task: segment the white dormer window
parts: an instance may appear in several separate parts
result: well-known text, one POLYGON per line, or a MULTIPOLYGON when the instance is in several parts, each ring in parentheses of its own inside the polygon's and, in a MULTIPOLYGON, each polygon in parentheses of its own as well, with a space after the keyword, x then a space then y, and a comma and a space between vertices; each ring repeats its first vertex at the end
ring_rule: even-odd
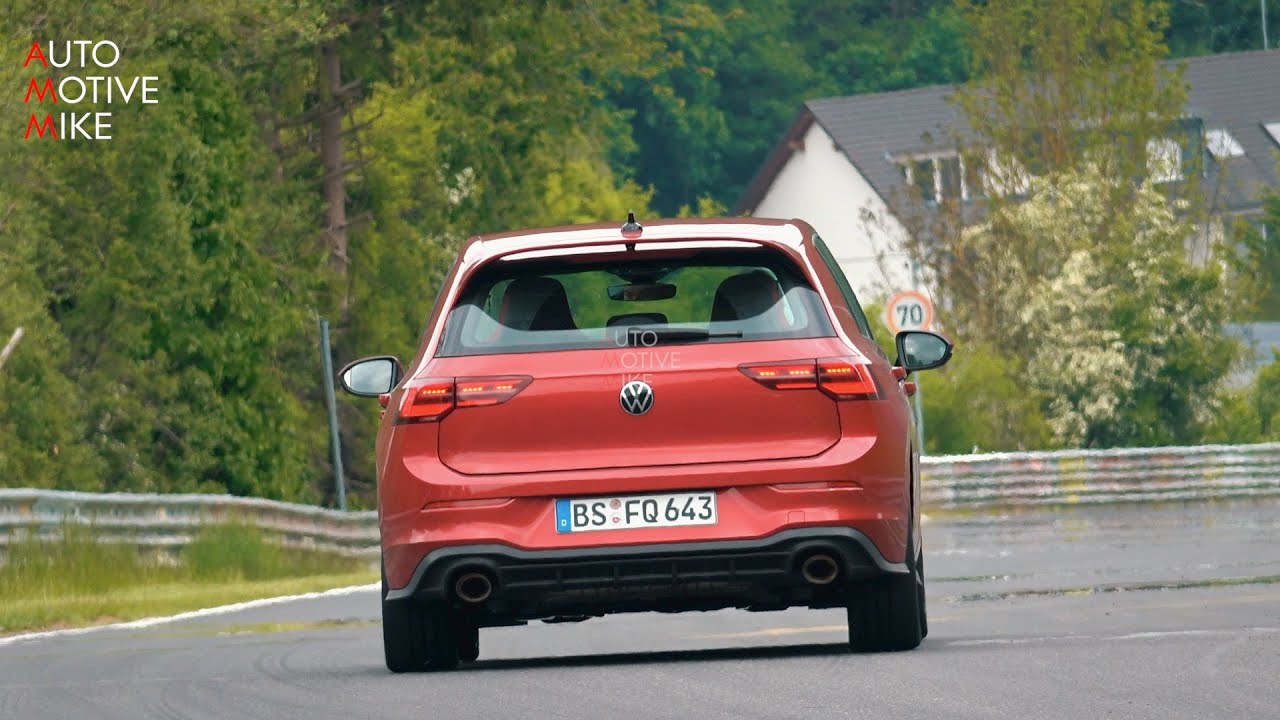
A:
POLYGON ((1205 135, 1206 148, 1216 159, 1223 160, 1230 158, 1244 156, 1244 149, 1236 139, 1228 130, 1220 128, 1206 130, 1205 135))
POLYGON ((893 160, 907 185, 914 186, 926 202, 937 203, 945 199, 966 201, 985 195, 979 168, 967 168, 965 158, 954 150, 942 152, 899 157, 893 160))
POLYGON ((1271 138, 1277 145, 1280 145, 1280 122, 1273 122, 1271 123, 1264 123, 1263 128, 1271 138))
POLYGON ((1147 144, 1148 168, 1149 177, 1153 182, 1164 183, 1177 181, 1182 178, 1181 157, 1181 147, 1175 139, 1165 137, 1149 140, 1147 144))

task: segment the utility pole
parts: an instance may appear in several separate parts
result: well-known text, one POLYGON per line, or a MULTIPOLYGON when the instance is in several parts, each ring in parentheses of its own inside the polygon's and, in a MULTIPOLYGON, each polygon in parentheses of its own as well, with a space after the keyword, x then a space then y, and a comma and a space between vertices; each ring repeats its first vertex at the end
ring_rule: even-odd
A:
MULTIPOLYGON (((921 455, 925 455, 925 423, 921 405, 922 387, 920 381, 919 372, 914 379, 916 386, 916 391, 913 397, 915 414, 917 419, 918 441, 918 448, 921 455)), ((921 286, 920 277, 920 262, 912 259, 912 289, 919 290, 921 286)))
POLYGON ((1264 50, 1269 49, 1268 31, 1267 12, 1267 0, 1260 0, 1261 10, 1261 19, 1262 33, 1264 45, 1264 50))
POLYGON ((319 323, 325 397, 327 406, 333 469, 338 505, 340 510, 346 511, 346 495, 336 403, 329 331, 329 322, 321 317, 319 323))

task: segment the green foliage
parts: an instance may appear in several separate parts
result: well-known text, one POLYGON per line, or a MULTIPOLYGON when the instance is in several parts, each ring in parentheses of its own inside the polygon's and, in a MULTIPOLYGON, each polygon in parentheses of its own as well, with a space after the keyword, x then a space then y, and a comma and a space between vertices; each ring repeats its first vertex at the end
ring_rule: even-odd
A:
POLYGON ((225 580, 246 580, 250 581, 338 573, 355 572, 363 566, 362 561, 326 552, 287 548, 269 540, 263 531, 255 526, 237 522, 203 525, 194 539, 182 549, 181 558, 187 572, 194 579, 225 580))
POLYGON ((1163 33, 1168 21, 1168 3, 1145 0, 1068 0, 1047 4, 1034 0, 969 0, 962 3, 965 18, 973 33, 971 44, 974 81, 957 92, 957 103, 977 135, 975 145, 992 149, 998 162, 1013 163, 1034 175, 1048 175, 1089 162, 1104 163, 1114 176, 1132 178, 1147 175, 1147 140, 1165 135, 1180 117, 1189 93, 1178 72, 1159 65, 1167 53, 1163 33))
POLYGON ((981 165, 988 193, 980 223, 951 205, 931 213, 908 199, 900 214, 911 224, 910 249, 936 281, 947 326, 964 346, 997 348, 1014 359, 1056 445, 1094 447, 1196 443, 1214 409, 1211 400, 1240 349, 1221 330, 1250 294, 1247 269, 1257 264, 1254 254, 1241 254, 1203 229, 1217 221, 1197 188, 1195 166, 1185 167, 1178 182, 1156 182, 1148 166, 1148 140, 1181 137, 1180 116, 1188 94, 1178 69, 1163 66, 1169 4, 1147 0, 1074 0, 1046 5, 1035 0, 974 0, 961 3, 968 28, 975 81, 956 92, 956 101, 974 135, 966 141, 974 165, 981 165))
POLYGON ((319 590, 373 580, 367 561, 326 552, 286 548, 267 540, 259 529, 239 524, 203 526, 189 545, 176 555, 124 542, 103 542, 101 530, 67 522, 56 539, 31 536, 12 539, 0 564, 0 595, 6 599, 0 607, 0 633, 60 624, 101 622, 103 618, 128 619, 166 614, 252 599, 319 590))
MULTIPOLYGON (((987 345, 962 343, 948 364, 939 369, 916 373, 911 378, 919 384, 920 400, 925 423, 925 453, 930 455, 1049 449, 1055 447, 1051 429, 1043 411, 1045 400, 1025 381, 1025 363, 1016 356, 987 345)), ((872 301, 863 307, 873 327, 877 342, 889 358, 897 357, 894 339, 883 322, 883 301, 872 301)))
POLYGON ((1104 446, 1196 443, 1208 407, 1205 402, 1227 373, 1239 349, 1221 333, 1230 316, 1233 291, 1220 262, 1196 263, 1187 255, 1186 242, 1196 226, 1178 212, 1152 182, 1133 189, 1130 180, 1111 177, 1098 164, 1031 180, 1027 201, 994 207, 988 220, 964 232, 964 247, 1003 280, 990 288, 989 306, 1004 319, 991 337, 1025 362, 1027 383, 1046 403, 1044 408, 1057 444, 1068 446, 1104 446), (1034 248, 1036 266, 1025 261, 1025 255, 1002 250, 1015 241, 1034 248), (1125 203, 1113 203, 1119 185, 1131 188, 1125 203))
MULTIPOLYGON (((113 76, 156 75, 160 86, 158 105, 112 105, 112 141, 23 141, 19 132, 0 133, 0 343, 20 326, 27 334, 0 372, 0 484, 94 490, 212 491, 319 502, 333 501, 315 335, 317 316, 333 320, 337 362, 384 351, 410 358, 459 243, 474 233, 641 215, 713 216, 726 213, 806 98, 959 81, 994 56, 973 44, 985 37, 970 3, 764 0, 608 0, 515 3, 498 0, 387 3, 364 0, 221 0, 211 3, 76 3, 69 0, 12 0, 0 14, 0 39, 12 52, 0 66, 0 87, 68 71, 24 68, 13 58, 34 39, 108 38, 120 44, 123 56, 113 76), (352 89, 343 99, 348 256, 345 273, 333 268, 317 149, 322 48, 334 48, 352 89)), ((1201 7, 1177 3, 1164 33, 1159 5, 1115 4, 1135 13, 1106 47, 1124 46, 1126 32, 1143 63, 1165 37, 1175 53, 1252 47, 1244 0, 1201 7)), ((355 505, 371 504, 376 406, 343 398, 340 405, 347 468, 355 505)), ((1186 397, 1161 397, 1153 383, 1148 399, 1131 410, 1135 429, 1191 403, 1186 397)), ((1081 50, 1091 28, 1066 7, 1045 18, 1080 30, 1056 48, 1061 58, 1081 50)), ((11 131, 33 112, 18 92, 0 93, 0 117, 11 131)), ((1161 371, 1208 384, 1200 365, 1170 360, 1161 371)), ((1177 357, 1221 351, 1213 343, 1178 338, 1177 357)), ((1132 79, 1111 89, 1144 99, 1150 88, 1132 79)), ((1170 292, 1206 292, 1194 279, 1170 292)), ((1010 447, 1032 440, 1005 430, 1010 447)))
POLYGON ((153 581, 169 571, 157 564, 145 562, 136 546, 97 541, 90 527, 66 524, 58 540, 46 540, 29 536, 8 545, 4 566, 0 566, 0 592, 8 599, 31 593, 54 594, 71 591, 90 593, 104 592, 130 582, 135 583, 153 581))
POLYGON ((327 552, 287 548, 267 539, 263 532, 254 526, 238 523, 204 525, 190 543, 174 558, 149 552, 128 542, 106 542, 89 526, 66 523, 56 539, 28 536, 8 545, 4 564, 0 566, 0 592, 6 597, 20 597, 37 592, 55 595, 69 593, 90 594, 101 593, 125 587, 181 580, 190 582, 260 580, 355 572, 367 565, 364 561, 327 552))
POLYGON ((1043 411, 1044 398, 1027 384, 1023 361, 1009 354, 983 345, 966 345, 959 349, 947 365, 937 370, 918 374, 925 421, 927 453, 938 454, 1050 449, 1056 446, 1049 423, 1043 411))
MULTIPOLYGON (((1215 0, 1208 2, 1181 0, 1171 4, 1168 43, 1173 54, 1179 57, 1247 50, 1262 49, 1261 4, 1256 0, 1215 0)), ((1266 8, 1272 49, 1277 46, 1277 35, 1280 31, 1280 5, 1268 1, 1266 8)))
POLYGON ((1224 390, 1217 399, 1218 406, 1204 433, 1204 442, 1230 444, 1280 441, 1280 393, 1275 392, 1280 386, 1280 351, 1274 351, 1274 361, 1260 369, 1248 387, 1224 390))
POLYGON ((1254 299, 1253 303, 1242 303, 1235 315, 1238 320, 1280 320, 1280 188, 1271 188, 1264 197, 1263 215, 1259 224, 1241 222, 1232 235, 1244 250, 1232 258, 1234 268, 1241 284, 1241 294, 1244 299, 1254 299))
POLYGON ((705 196, 730 208, 805 100, 823 96, 881 91, 963 80, 968 69, 963 26, 950 0, 926 0, 911 3, 851 2, 844 0, 704 0, 700 2, 656 2, 662 36, 669 46, 669 62, 652 76, 628 79, 612 99, 631 112, 631 135, 637 150, 621 156, 640 184, 656 188, 655 205, 662 214, 674 214, 705 196))

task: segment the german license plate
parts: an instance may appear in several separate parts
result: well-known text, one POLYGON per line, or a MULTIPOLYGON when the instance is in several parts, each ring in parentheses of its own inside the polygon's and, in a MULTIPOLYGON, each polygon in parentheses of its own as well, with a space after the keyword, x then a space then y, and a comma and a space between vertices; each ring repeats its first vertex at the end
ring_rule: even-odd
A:
POLYGON ((556 500, 556 526, 558 533, 717 524, 716 498, 714 492, 703 492, 556 500))

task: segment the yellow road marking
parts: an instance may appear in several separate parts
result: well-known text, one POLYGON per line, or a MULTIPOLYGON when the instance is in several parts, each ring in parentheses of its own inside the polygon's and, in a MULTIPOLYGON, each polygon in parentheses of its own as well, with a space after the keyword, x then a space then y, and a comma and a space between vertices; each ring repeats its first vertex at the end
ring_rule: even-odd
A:
MULTIPOLYGON (((770 637, 781 637, 793 635, 842 632, 847 631, 847 624, 814 626, 800 627, 782 627, 740 632, 709 634, 692 636, 696 639, 712 639, 770 637)), ((937 618, 930 616, 929 620, 930 624, 947 622, 948 618, 941 617, 937 618)))

